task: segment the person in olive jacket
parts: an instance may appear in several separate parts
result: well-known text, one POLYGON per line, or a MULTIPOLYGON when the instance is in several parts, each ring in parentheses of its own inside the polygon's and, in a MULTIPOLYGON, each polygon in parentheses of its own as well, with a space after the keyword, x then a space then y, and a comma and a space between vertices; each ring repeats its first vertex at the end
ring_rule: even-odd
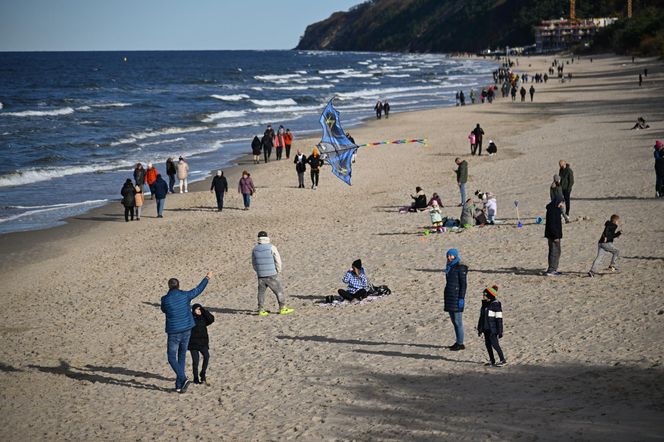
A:
POLYGON ((131 216, 131 220, 134 221, 135 197, 135 190, 133 185, 131 179, 127 179, 121 190, 122 200, 122 204, 125 210, 124 215, 126 223, 130 221, 129 216, 131 216))
POLYGON ((209 352, 209 337, 207 327, 214 322, 214 316, 208 311, 202 307, 202 305, 197 303, 192 306, 192 313, 195 325, 191 330, 191 334, 188 346, 192 359, 192 363, 194 384, 208 384, 206 378, 206 373, 210 357, 209 352), (203 357, 203 362, 199 375, 198 368, 201 354, 203 357))
POLYGON ((468 175, 468 163, 464 160, 459 159, 461 158, 455 158, 455 164, 459 167, 455 170, 457 182, 460 190, 461 201, 459 207, 463 206, 466 200, 465 185, 467 183, 468 175))
POLYGON ((560 181, 565 203, 565 218, 566 222, 569 222, 569 217, 571 202, 571 194, 574 183, 574 175, 570 165, 564 160, 560 160, 559 163, 560 168, 559 171, 560 181))
POLYGON ((446 275, 446 284, 444 290, 444 311, 448 312, 455 330, 456 342, 448 348, 453 351, 465 350, 462 316, 465 304, 465 297, 467 285, 467 277, 468 267, 460 261, 460 257, 459 252, 455 249, 449 249, 447 252, 447 263, 445 271, 446 275))

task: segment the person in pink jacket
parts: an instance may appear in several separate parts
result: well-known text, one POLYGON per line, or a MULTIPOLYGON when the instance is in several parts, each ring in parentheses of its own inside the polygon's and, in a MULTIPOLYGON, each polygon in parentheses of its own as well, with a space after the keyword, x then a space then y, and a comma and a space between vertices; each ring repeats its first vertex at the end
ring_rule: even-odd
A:
POLYGON ((472 132, 471 132, 468 137, 470 144, 471 154, 473 155, 475 154, 476 146, 476 137, 474 133, 472 132))
POLYGON ((277 132, 274 137, 274 145, 276 149, 276 159, 281 161, 283 151, 286 145, 285 134, 283 126, 280 126, 277 132))

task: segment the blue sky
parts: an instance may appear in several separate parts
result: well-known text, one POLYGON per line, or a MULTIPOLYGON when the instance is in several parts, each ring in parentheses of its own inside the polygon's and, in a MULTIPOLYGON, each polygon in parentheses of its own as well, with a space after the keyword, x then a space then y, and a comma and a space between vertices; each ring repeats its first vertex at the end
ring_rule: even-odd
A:
POLYGON ((294 47, 308 24, 327 18, 333 11, 346 10, 362 0, 283 0, 279 1, 257 0, 0 0, 0 51, 126 50, 247 49, 288 49, 294 47))

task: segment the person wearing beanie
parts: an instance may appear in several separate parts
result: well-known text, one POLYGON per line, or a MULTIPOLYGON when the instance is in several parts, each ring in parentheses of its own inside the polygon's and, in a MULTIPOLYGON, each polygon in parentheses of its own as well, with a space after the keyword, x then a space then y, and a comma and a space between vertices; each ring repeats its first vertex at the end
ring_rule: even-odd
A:
POLYGON ((656 176, 656 198, 664 198, 664 144, 659 140, 655 141, 654 150, 655 166, 656 176))
POLYGON ((244 206, 244 210, 249 210, 251 202, 251 197, 255 195, 256 191, 254 184, 249 172, 246 170, 244 170, 238 184, 238 193, 242 194, 244 206))
POLYGON ((492 287, 488 287, 483 291, 482 305, 477 327, 478 337, 484 335, 486 348, 489 356, 490 362, 485 365, 492 366, 500 367, 507 363, 499 343, 499 339, 503 337, 503 319, 501 303, 497 299, 498 285, 493 285, 492 287), (500 362, 496 363, 493 350, 497 352, 500 362))
POLYGON ((270 239, 266 231, 260 231, 258 234, 257 244, 252 251, 252 265, 257 275, 258 281, 258 290, 257 294, 258 302, 258 307, 257 311, 259 316, 266 316, 270 313, 264 307, 266 289, 269 287, 276 296, 279 307, 279 314, 289 314, 295 310, 286 306, 284 293, 280 281, 276 278, 282 269, 282 263, 280 255, 276 247, 270 243, 270 239))
POLYGON ((468 268, 465 264, 461 262, 458 250, 454 249, 449 249, 446 255, 447 261, 445 270, 446 276, 446 284, 444 290, 444 311, 448 312, 454 328, 456 340, 454 344, 448 347, 451 351, 465 350, 462 316, 465 304, 465 297, 467 285, 467 276, 468 268))
POLYGON ((610 219, 611 220, 606 221, 603 232, 598 242, 598 251, 595 259, 588 274, 589 277, 594 277, 598 267, 601 263, 605 254, 611 254, 612 258, 608 270, 612 272, 619 272, 616 266, 620 251, 613 245, 613 240, 617 238, 623 233, 618 230, 620 218, 617 214, 613 214, 610 219))
POLYGON ((353 262, 350 270, 348 270, 341 281, 347 284, 347 290, 339 289, 338 294, 346 301, 351 301, 355 299, 362 300, 368 296, 369 283, 364 269, 361 260, 359 258, 353 262))
POLYGON ((195 324, 191 331, 188 347, 192 358, 192 363, 194 384, 204 384, 208 385, 206 378, 206 373, 209 362, 209 337, 207 327, 214 322, 214 316, 199 303, 192 305, 192 314, 195 324), (198 370, 201 354, 204 357, 200 374, 198 370))

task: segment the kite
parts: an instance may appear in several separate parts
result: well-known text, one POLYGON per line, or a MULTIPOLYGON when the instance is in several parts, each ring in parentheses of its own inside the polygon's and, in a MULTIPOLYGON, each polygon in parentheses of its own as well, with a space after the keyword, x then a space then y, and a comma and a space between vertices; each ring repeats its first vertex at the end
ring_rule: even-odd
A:
POLYGON ((353 158, 359 147, 366 147, 393 144, 398 144, 419 143, 427 146, 427 139, 405 139, 389 141, 382 141, 358 145, 349 139, 341 125, 339 112, 334 107, 332 103, 333 97, 327 104, 322 113, 319 120, 322 127, 322 137, 317 146, 320 150, 321 156, 331 167, 333 172, 336 176, 347 184, 351 185, 352 168, 353 158))
POLYGON ((322 156, 332 168, 332 172, 339 178, 347 184, 351 186, 352 167, 351 169, 352 158, 358 148, 356 144, 349 140, 341 126, 339 113, 334 107, 330 99, 319 120, 323 130, 323 134, 318 146, 322 156))

